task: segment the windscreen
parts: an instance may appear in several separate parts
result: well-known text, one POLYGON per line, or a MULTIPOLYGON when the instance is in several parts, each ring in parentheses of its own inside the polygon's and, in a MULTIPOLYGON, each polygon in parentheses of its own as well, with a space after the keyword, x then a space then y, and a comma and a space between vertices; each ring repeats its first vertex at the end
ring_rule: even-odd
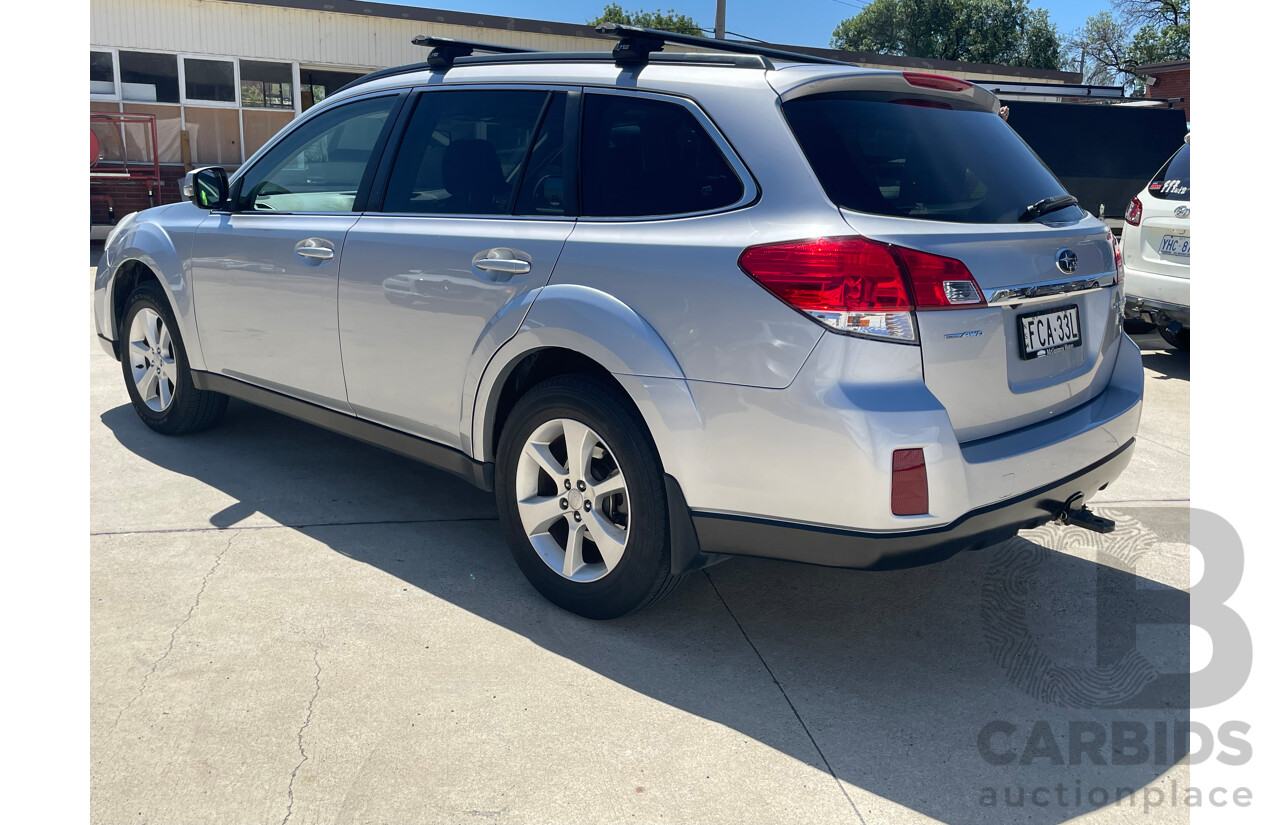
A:
MULTIPOLYGON (((1067 194, 1063 186, 1009 126, 997 115, 985 110, 953 107, 934 98, 911 98, 887 93, 841 92, 797 98, 782 105, 784 114, 828 196, 840 207, 873 214, 965 223, 1016 223, 1030 205, 1047 198, 1067 194)), ((1080 220, 1084 213, 1072 205, 1036 218, 1045 223, 1080 220)))

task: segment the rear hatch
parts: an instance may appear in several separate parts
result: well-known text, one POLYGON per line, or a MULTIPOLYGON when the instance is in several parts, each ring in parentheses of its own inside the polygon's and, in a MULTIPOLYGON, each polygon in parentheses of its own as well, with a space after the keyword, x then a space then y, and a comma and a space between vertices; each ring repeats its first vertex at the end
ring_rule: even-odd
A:
MULTIPOLYGON (((1148 185, 1146 191, 1139 196, 1142 206, 1137 249, 1126 248, 1126 265, 1145 271, 1168 276, 1186 278, 1190 277, 1190 147, 1188 143, 1180 148, 1148 185)), ((1135 231, 1126 226, 1126 232, 1135 231)))
POLYGON ((958 437, 965 442, 997 434, 1056 416, 1094 398, 1108 382, 1119 333, 1115 255, 1109 229, 1066 200, 1062 185, 997 113, 995 98, 960 81, 940 79, 922 84, 897 74, 877 76, 874 88, 864 76, 853 89, 833 90, 830 83, 816 94, 784 95, 783 111, 821 184, 843 213, 855 236, 961 262, 983 295, 970 305, 914 313, 927 387, 946 407, 958 437), (1027 210, 1047 200, 1051 210, 1027 210))

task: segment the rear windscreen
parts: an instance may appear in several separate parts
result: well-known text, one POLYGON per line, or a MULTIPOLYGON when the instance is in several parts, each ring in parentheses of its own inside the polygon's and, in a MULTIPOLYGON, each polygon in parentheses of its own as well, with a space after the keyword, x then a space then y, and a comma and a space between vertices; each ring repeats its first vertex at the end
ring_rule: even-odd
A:
POLYGON ((1148 192, 1153 196, 1163 199, 1186 201, 1190 199, 1190 149, 1188 144, 1180 148, 1155 177, 1148 186, 1148 192))
MULTIPOLYGON (((999 116, 985 110, 957 109, 931 99, 897 98, 880 93, 842 92, 797 98, 782 105, 784 114, 828 196, 840 207, 873 214, 967 223, 1016 223, 1027 207, 1046 198, 1067 194, 1060 182, 999 116)), ((1040 222, 1076 221, 1084 217, 1080 208, 1072 206, 1040 216, 1040 222)))

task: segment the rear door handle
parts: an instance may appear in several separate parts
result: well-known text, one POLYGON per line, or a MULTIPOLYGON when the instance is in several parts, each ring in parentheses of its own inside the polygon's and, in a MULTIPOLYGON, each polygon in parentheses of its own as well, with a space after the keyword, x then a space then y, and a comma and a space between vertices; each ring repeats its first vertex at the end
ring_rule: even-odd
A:
POLYGON ((332 260, 335 255, 334 247, 329 241, 319 238, 310 238, 300 241, 295 247, 295 253, 301 257, 323 261, 332 260))
POLYGON ((531 269, 531 257, 522 251, 504 247, 497 247, 477 253, 473 258, 472 265, 478 269, 501 274, 508 276, 527 274, 531 269))

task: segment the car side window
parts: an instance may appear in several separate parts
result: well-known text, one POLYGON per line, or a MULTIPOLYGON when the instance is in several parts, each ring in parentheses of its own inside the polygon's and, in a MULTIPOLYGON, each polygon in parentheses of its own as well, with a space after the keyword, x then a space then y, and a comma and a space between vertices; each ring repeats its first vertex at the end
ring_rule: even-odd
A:
POLYGON ((625 95, 587 94, 585 100, 582 140, 582 215, 597 217, 637 217, 675 215, 704 212, 730 206, 743 198, 744 186, 713 140, 690 110, 679 103, 625 95))
POLYGON ((367 175, 372 176, 374 152, 385 130, 389 128, 389 116, 397 101, 396 95, 384 95, 360 100, 333 108, 308 121, 269 150, 244 176, 240 185, 239 210, 253 212, 326 213, 353 211, 357 194, 367 175))
MULTIPOLYGON (((419 97, 391 171, 382 211, 396 213, 496 215, 511 214, 532 148, 538 174, 549 178, 563 138, 563 92, 509 90, 444 90, 423 92, 419 97), (550 128, 558 105, 559 130, 550 128)), ((553 191, 553 184, 543 184, 543 192, 553 191)), ((544 195, 544 202, 550 203, 551 195, 544 195)))

